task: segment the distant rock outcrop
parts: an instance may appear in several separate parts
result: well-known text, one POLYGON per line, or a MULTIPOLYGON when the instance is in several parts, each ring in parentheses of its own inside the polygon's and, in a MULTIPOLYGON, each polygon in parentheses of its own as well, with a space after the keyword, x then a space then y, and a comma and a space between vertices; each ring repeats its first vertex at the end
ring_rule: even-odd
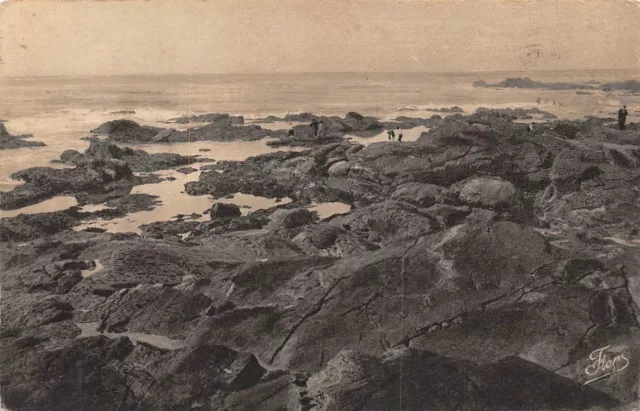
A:
MULTIPOLYGON (((634 93, 640 93, 640 82, 635 80, 630 80, 622 82, 615 82, 602 84, 598 86, 599 82, 591 81, 583 83, 573 83, 559 82, 549 83, 539 82, 526 77, 524 78, 509 78, 497 83, 488 83, 483 80, 477 81, 473 83, 473 87, 506 88, 522 88, 535 89, 558 90, 601 90, 606 92, 617 91, 628 91, 634 93)), ((577 94, 590 94, 578 91, 577 94)))
POLYGON ((606 83, 601 85, 600 88, 604 91, 616 91, 614 90, 629 91, 635 93, 640 93, 640 82, 635 80, 627 80, 629 81, 620 82, 606 83))
POLYGON ((552 83, 547 83, 535 81, 527 77, 523 78, 508 78, 498 83, 490 84, 483 80, 474 82, 472 86, 477 87, 504 88, 524 88, 537 89, 560 90, 588 89, 592 89, 596 88, 590 85, 573 83, 558 82, 552 83))

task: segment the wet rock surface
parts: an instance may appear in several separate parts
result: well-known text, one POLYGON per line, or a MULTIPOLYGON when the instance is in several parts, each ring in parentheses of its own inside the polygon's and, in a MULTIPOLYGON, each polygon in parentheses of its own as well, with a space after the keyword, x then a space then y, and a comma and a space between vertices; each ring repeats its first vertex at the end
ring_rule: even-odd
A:
MULTIPOLYGON (((143 235, 71 231, 74 213, 53 213, 0 220, 1 283, 0 382, 4 402, 10 410, 194 409, 203 410, 340 410, 359 409, 508 410, 627 409, 638 401, 640 269, 639 207, 640 147, 632 132, 619 132, 595 120, 544 123, 532 132, 502 112, 484 112, 445 119, 414 142, 358 145, 345 141, 327 142, 300 152, 279 152, 206 166, 197 181, 186 183, 186 193, 221 198, 238 193, 292 199, 292 203, 243 214, 237 206, 216 204, 205 218, 190 216, 143 226, 143 235), (336 201, 351 205, 350 211, 322 219, 307 209, 310 205, 336 201), (613 375, 593 365, 599 352, 611 364, 613 375), (75 324, 92 324, 90 337, 75 324)), ((121 198, 119 207, 153 200, 121 198)), ((371 120, 351 114, 349 122, 364 124, 371 120)))

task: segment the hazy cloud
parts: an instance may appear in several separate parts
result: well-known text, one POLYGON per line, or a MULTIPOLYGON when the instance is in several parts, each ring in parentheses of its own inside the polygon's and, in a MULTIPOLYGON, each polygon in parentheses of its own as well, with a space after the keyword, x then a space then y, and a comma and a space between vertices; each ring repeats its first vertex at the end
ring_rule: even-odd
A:
POLYGON ((636 1, 599 0, 583 1, 568 0, 512 1, 485 0, 463 1, 421 0, 320 0, 312 3, 294 0, 250 1, 213 0, 169 1, 149 0, 103 1, 65 1, 11 0, 2 5, 0 16, 0 52, 5 63, 0 72, 9 75, 34 74, 88 74, 204 72, 376 71, 439 71, 636 68, 640 57, 640 30, 636 28, 640 10, 636 1))

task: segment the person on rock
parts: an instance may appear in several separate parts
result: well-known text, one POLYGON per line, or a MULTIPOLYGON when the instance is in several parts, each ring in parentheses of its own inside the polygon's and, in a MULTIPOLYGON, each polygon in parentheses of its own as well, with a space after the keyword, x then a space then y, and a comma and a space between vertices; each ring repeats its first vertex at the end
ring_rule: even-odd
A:
POLYGON ((326 128, 325 124, 323 120, 320 120, 318 127, 316 139, 321 139, 325 137, 326 132, 326 128))
POLYGON ((626 118, 628 114, 628 113, 626 109, 626 105, 618 111, 618 120, 619 130, 624 130, 625 128, 626 118))
POLYGON ((316 119, 313 119, 310 124, 310 128, 311 126, 313 129, 313 136, 317 138, 319 125, 316 119))
POLYGON ((398 126, 396 130, 396 131, 398 135, 398 142, 401 142, 402 141, 403 135, 402 131, 399 126, 398 126))
POLYGON ((395 132, 392 130, 388 130, 388 139, 392 141, 396 140, 395 139, 395 132))
POLYGON ((293 137, 294 135, 294 128, 292 123, 290 123, 288 133, 289 136, 293 137))

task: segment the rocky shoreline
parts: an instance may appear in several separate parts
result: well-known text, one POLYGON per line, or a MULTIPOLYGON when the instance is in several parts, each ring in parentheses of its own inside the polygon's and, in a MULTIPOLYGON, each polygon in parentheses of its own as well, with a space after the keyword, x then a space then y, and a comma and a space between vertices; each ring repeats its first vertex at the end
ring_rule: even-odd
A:
POLYGON ((441 410, 625 410, 638 401, 640 366, 640 190, 640 139, 634 124, 626 132, 613 129, 610 119, 593 118, 577 121, 548 119, 531 131, 517 120, 545 112, 481 109, 474 113, 424 119, 403 117, 387 122, 350 112, 343 118, 303 114, 282 118, 293 123, 322 119, 330 126, 325 140, 312 140, 308 125, 297 125, 295 138, 255 126, 231 125, 231 117, 186 132, 142 126, 121 119, 94 130, 106 139, 94 139, 85 153, 66 151, 59 160, 75 167, 67 169, 28 169, 14 175, 25 183, 0 196, 0 209, 13 209, 61 194, 75 195, 80 205, 108 202, 109 209, 83 213, 80 208, 0 219, 1 272, 0 393, 9 410, 386 410, 395 408, 441 410), (214 204, 204 222, 198 215, 145 225, 141 234, 72 229, 87 219, 121 215, 156 206, 156 198, 131 193, 132 186, 161 180, 156 175, 136 173, 179 168, 205 159, 132 150, 117 145, 155 142, 161 134, 163 142, 274 138, 276 145, 300 145, 304 150, 264 154, 241 161, 222 161, 203 166, 197 180, 184 185, 187 195, 225 198, 237 193, 292 199, 290 203, 242 215, 238 206, 214 204), (348 135, 368 135, 410 125, 430 128, 417 141, 358 144, 344 138, 348 135), (586 373, 595 351, 604 347, 608 356, 627 359, 627 366, 604 378, 602 370, 586 373), (310 204, 338 202, 352 206, 349 211, 323 219, 308 209, 310 204))

